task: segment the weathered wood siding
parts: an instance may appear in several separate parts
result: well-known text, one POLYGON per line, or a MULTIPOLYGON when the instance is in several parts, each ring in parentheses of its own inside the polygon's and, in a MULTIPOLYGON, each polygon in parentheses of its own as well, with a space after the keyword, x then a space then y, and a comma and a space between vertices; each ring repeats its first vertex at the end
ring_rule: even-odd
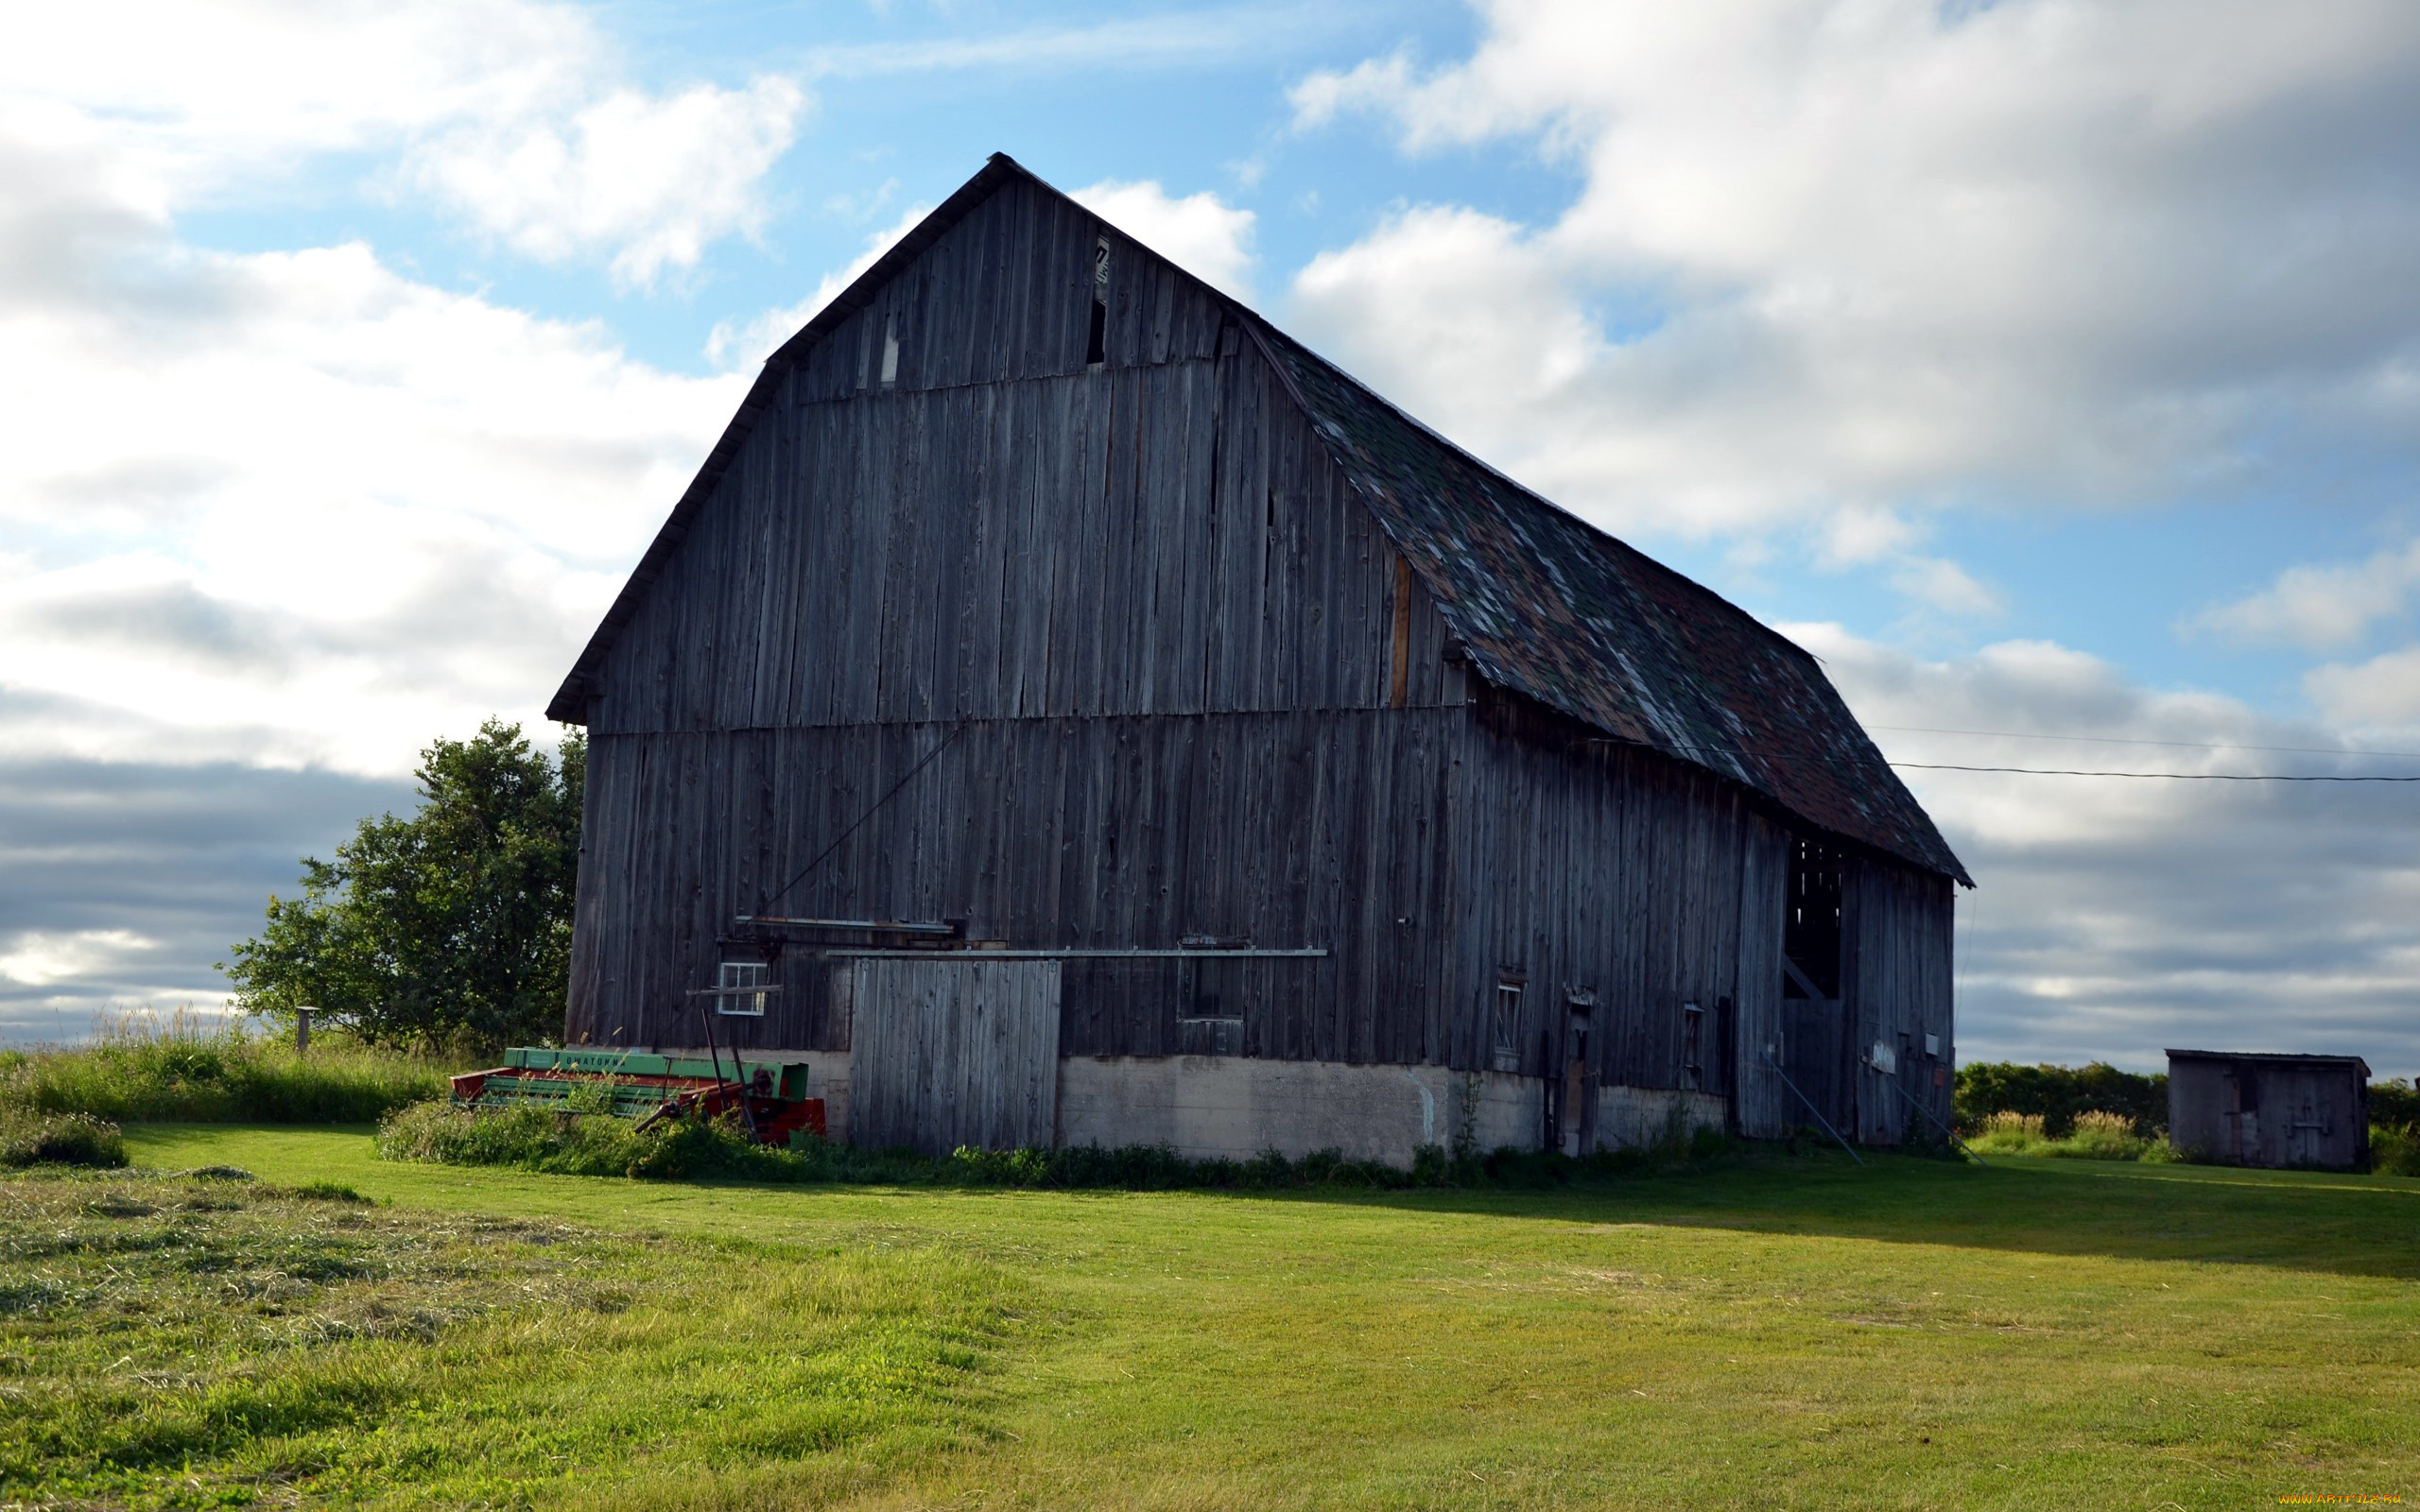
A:
POLYGON ((1866 857, 1849 867, 1844 892, 1846 944, 1843 960, 1843 989, 1855 1032, 1850 1043, 1858 1138, 1868 1143, 1897 1143, 1910 1117, 1910 1099, 1946 1123, 1950 1118, 1953 991, 1952 885, 1948 879, 1866 857), (1869 1057, 1877 1042, 1891 1050, 1895 1070, 1888 1074, 1874 1070, 1869 1057), (1938 1040, 1938 1056, 1927 1056, 1924 1037, 1929 1033, 1938 1040))
MULTIPOLYGON (((568 1032, 602 1040, 682 1038, 683 990, 711 978, 719 935, 870 806, 952 727, 967 727, 950 751, 778 906, 786 914, 969 919, 975 934, 1028 946, 1170 947, 1200 933, 1334 949, 1329 960, 1228 967, 1247 1013, 1242 1053, 1304 1058, 1429 1060, 1443 1056, 1444 736, 1431 714, 1465 696, 1438 617, 1251 343, 1185 279, 1121 239, 1111 266, 1107 361, 1084 364, 1097 222, 1013 185, 937 241, 924 261, 809 354, 691 525, 604 665, 591 712, 591 793, 568 1032), (879 381, 886 335, 901 344, 895 381, 879 381)), ((1177 1052, 1179 969, 1168 963, 1073 963, 1066 973, 1067 1053, 1177 1052)), ((768 1045, 841 1048, 819 979, 806 972, 763 1023, 732 1026, 768 1045)))
POLYGON ((1892 1089, 1860 1063, 1878 1038, 1899 1052, 1899 1085, 1946 1120, 1949 1090, 1932 1074, 1950 1062, 1949 882, 1869 856, 1852 861, 1844 919, 1842 999, 1817 1003, 1784 1000, 1780 952, 1791 833, 1737 786, 1654 753, 1596 738, 1587 729, 1515 696, 1490 695, 1474 709, 1461 771, 1453 848, 1465 886, 1453 1064, 1490 1065, 1496 985, 1508 971, 1525 978, 1516 1071, 1539 1076, 1571 993, 1592 996, 1590 1066, 1603 1085, 1704 1091, 1735 1097, 1734 1118, 1743 1133, 1769 1137, 1809 1122, 1806 1107, 1763 1057, 1775 1045, 1784 1072, 1844 1130, 1882 1143, 1898 1140, 1907 1110, 1892 1089), (1702 1007, 1695 1074, 1686 1051, 1689 1003, 1702 1007), (1924 1034, 1939 1037, 1941 1058, 1925 1058, 1924 1034))
POLYGON ((1756 1138, 1775 1137, 1805 1118, 1794 1094, 1782 1082, 1773 1063, 1781 1056, 1785 1037, 1782 953, 1790 834, 1766 816, 1752 813, 1743 821, 1741 839, 1739 975, 1735 992, 1736 1011, 1728 1035, 1734 1068, 1734 1121, 1739 1132, 1756 1138))
MULTIPOLYGON (((1656 754, 1594 738, 1585 728, 1515 696, 1489 697, 1468 726, 1455 847, 1466 886, 1456 1065, 1489 1066, 1496 985, 1506 971, 1526 976, 1517 1071, 1542 1075, 1545 1036, 1560 1034, 1570 993, 1593 994, 1590 1061, 1604 1085, 1688 1089, 1683 1065, 1687 1003, 1701 1006, 1698 1091, 1729 1093, 1724 1004, 1736 1015, 1741 993, 1743 869, 1749 812, 1741 788, 1656 754)), ((1775 949, 1760 920, 1754 951, 1759 960, 1775 949)), ((1778 929, 1778 891, 1771 929, 1778 929)))
MULTIPOLYGON (((969 935, 1039 948, 1176 948, 1188 934, 1245 937, 1265 948, 1327 947, 1328 957, 1219 963, 1244 1021, 1241 1054, 1302 1059, 1426 1062, 1444 1059, 1454 894, 1447 846, 1461 710, 1402 710, 975 722, 781 902, 781 913, 825 918, 967 919, 969 935)), ((949 726, 868 725, 595 737, 589 749, 589 796, 567 1031, 575 1041, 688 1043, 699 1034, 684 990, 712 980, 721 935, 840 833, 951 731, 949 726)), ((1064 1054, 1164 1056, 1184 1050, 1177 962, 1069 960, 1062 982, 1064 1054)), ((848 1026, 833 1015, 822 970, 802 950, 774 963, 777 994, 766 1018, 721 1021, 743 1047, 847 1049, 848 1026)))
POLYGON ((2360 1065, 2171 1053, 2169 1064, 2169 1138, 2175 1147, 2219 1162, 2278 1168, 2367 1169, 2370 1163, 2368 1089, 2360 1065))

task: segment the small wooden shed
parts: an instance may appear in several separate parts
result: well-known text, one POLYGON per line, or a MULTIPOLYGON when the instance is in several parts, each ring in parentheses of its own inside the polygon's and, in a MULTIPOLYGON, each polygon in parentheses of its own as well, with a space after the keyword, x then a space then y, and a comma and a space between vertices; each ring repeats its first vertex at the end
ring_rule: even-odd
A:
POLYGON ((2366 1169, 2369 1163, 2368 1066, 2360 1057, 2169 1050, 2169 1142, 2178 1149, 2227 1163, 2278 1168, 2366 1169))
POLYGON ((813 1062, 836 1136, 876 1145, 1165 1143, 1195 1156, 1322 1149, 1404 1162, 1423 1144, 1595 1149, 1697 1123, 1769 1137, 1815 1120, 1876 1143, 1950 1117, 1952 891, 1967 874, 1807 653, 1736 607, 1519 486, 1003 156, 995 158, 776 352, 556 696, 550 715, 589 729, 587 800, 564 1036, 570 1043, 694 1048, 702 1035, 813 1062))

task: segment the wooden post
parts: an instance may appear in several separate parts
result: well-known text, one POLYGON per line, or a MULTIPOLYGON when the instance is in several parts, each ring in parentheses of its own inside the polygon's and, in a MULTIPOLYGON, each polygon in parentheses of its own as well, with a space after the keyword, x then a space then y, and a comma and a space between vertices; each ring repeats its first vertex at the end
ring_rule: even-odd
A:
POLYGON ((311 1017, 318 1009, 311 1006, 301 1006, 296 1009, 295 1048, 298 1054, 306 1053, 309 1043, 311 1017))

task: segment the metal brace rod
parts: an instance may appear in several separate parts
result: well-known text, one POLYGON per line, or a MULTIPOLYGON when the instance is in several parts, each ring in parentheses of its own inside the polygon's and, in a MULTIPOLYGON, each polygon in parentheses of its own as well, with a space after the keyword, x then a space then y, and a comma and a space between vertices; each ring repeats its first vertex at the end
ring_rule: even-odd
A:
POLYGON ((945 922, 913 921, 892 921, 749 915, 738 915, 735 921, 740 924, 814 928, 944 936, 953 936, 959 933, 959 926, 945 922))
POLYGON ((1942 1130, 1952 1145, 1967 1158, 1974 1160, 1979 1166, 1988 1164, 1958 1136, 1950 1125, 1945 1125, 1927 1108, 1913 1099, 1893 1076, 1889 1083, 1910 1106, 1924 1115, 1942 1130))
POLYGON ((832 957, 972 961, 1005 960, 1050 960, 1082 958, 1152 959, 1212 958, 1319 958, 1331 954, 1324 948, 1295 949, 1208 948, 1150 949, 985 949, 951 950, 838 947, 818 949, 818 954, 832 957))
POLYGON ((1812 1102, 1786 1074, 1768 1048, 1761 1053, 1765 1061, 1790 1091, 1796 1095, 1825 1132, 1831 1135, 1860 1167, 1863 1163, 1861 1157, 1824 1117, 1812 1102))

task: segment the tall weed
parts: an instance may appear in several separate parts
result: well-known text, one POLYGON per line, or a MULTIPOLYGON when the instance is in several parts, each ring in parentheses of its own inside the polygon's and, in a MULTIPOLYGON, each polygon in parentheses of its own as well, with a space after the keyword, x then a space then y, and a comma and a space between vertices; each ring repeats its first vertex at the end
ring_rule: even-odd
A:
POLYGON ((305 1054, 253 1024, 179 1008, 165 1015, 147 1011, 103 1017, 88 1044, 11 1053, 0 1059, 0 1108, 44 1114, 80 1113, 110 1121, 257 1122, 316 1124, 372 1122, 396 1108, 445 1093, 446 1068, 435 1061, 389 1050, 372 1049, 339 1034, 322 1034, 305 1054))
POLYGON ((2374 1173, 2408 1177, 2420 1177, 2420 1125, 2374 1125, 2371 1129, 2371 1168, 2374 1173))

